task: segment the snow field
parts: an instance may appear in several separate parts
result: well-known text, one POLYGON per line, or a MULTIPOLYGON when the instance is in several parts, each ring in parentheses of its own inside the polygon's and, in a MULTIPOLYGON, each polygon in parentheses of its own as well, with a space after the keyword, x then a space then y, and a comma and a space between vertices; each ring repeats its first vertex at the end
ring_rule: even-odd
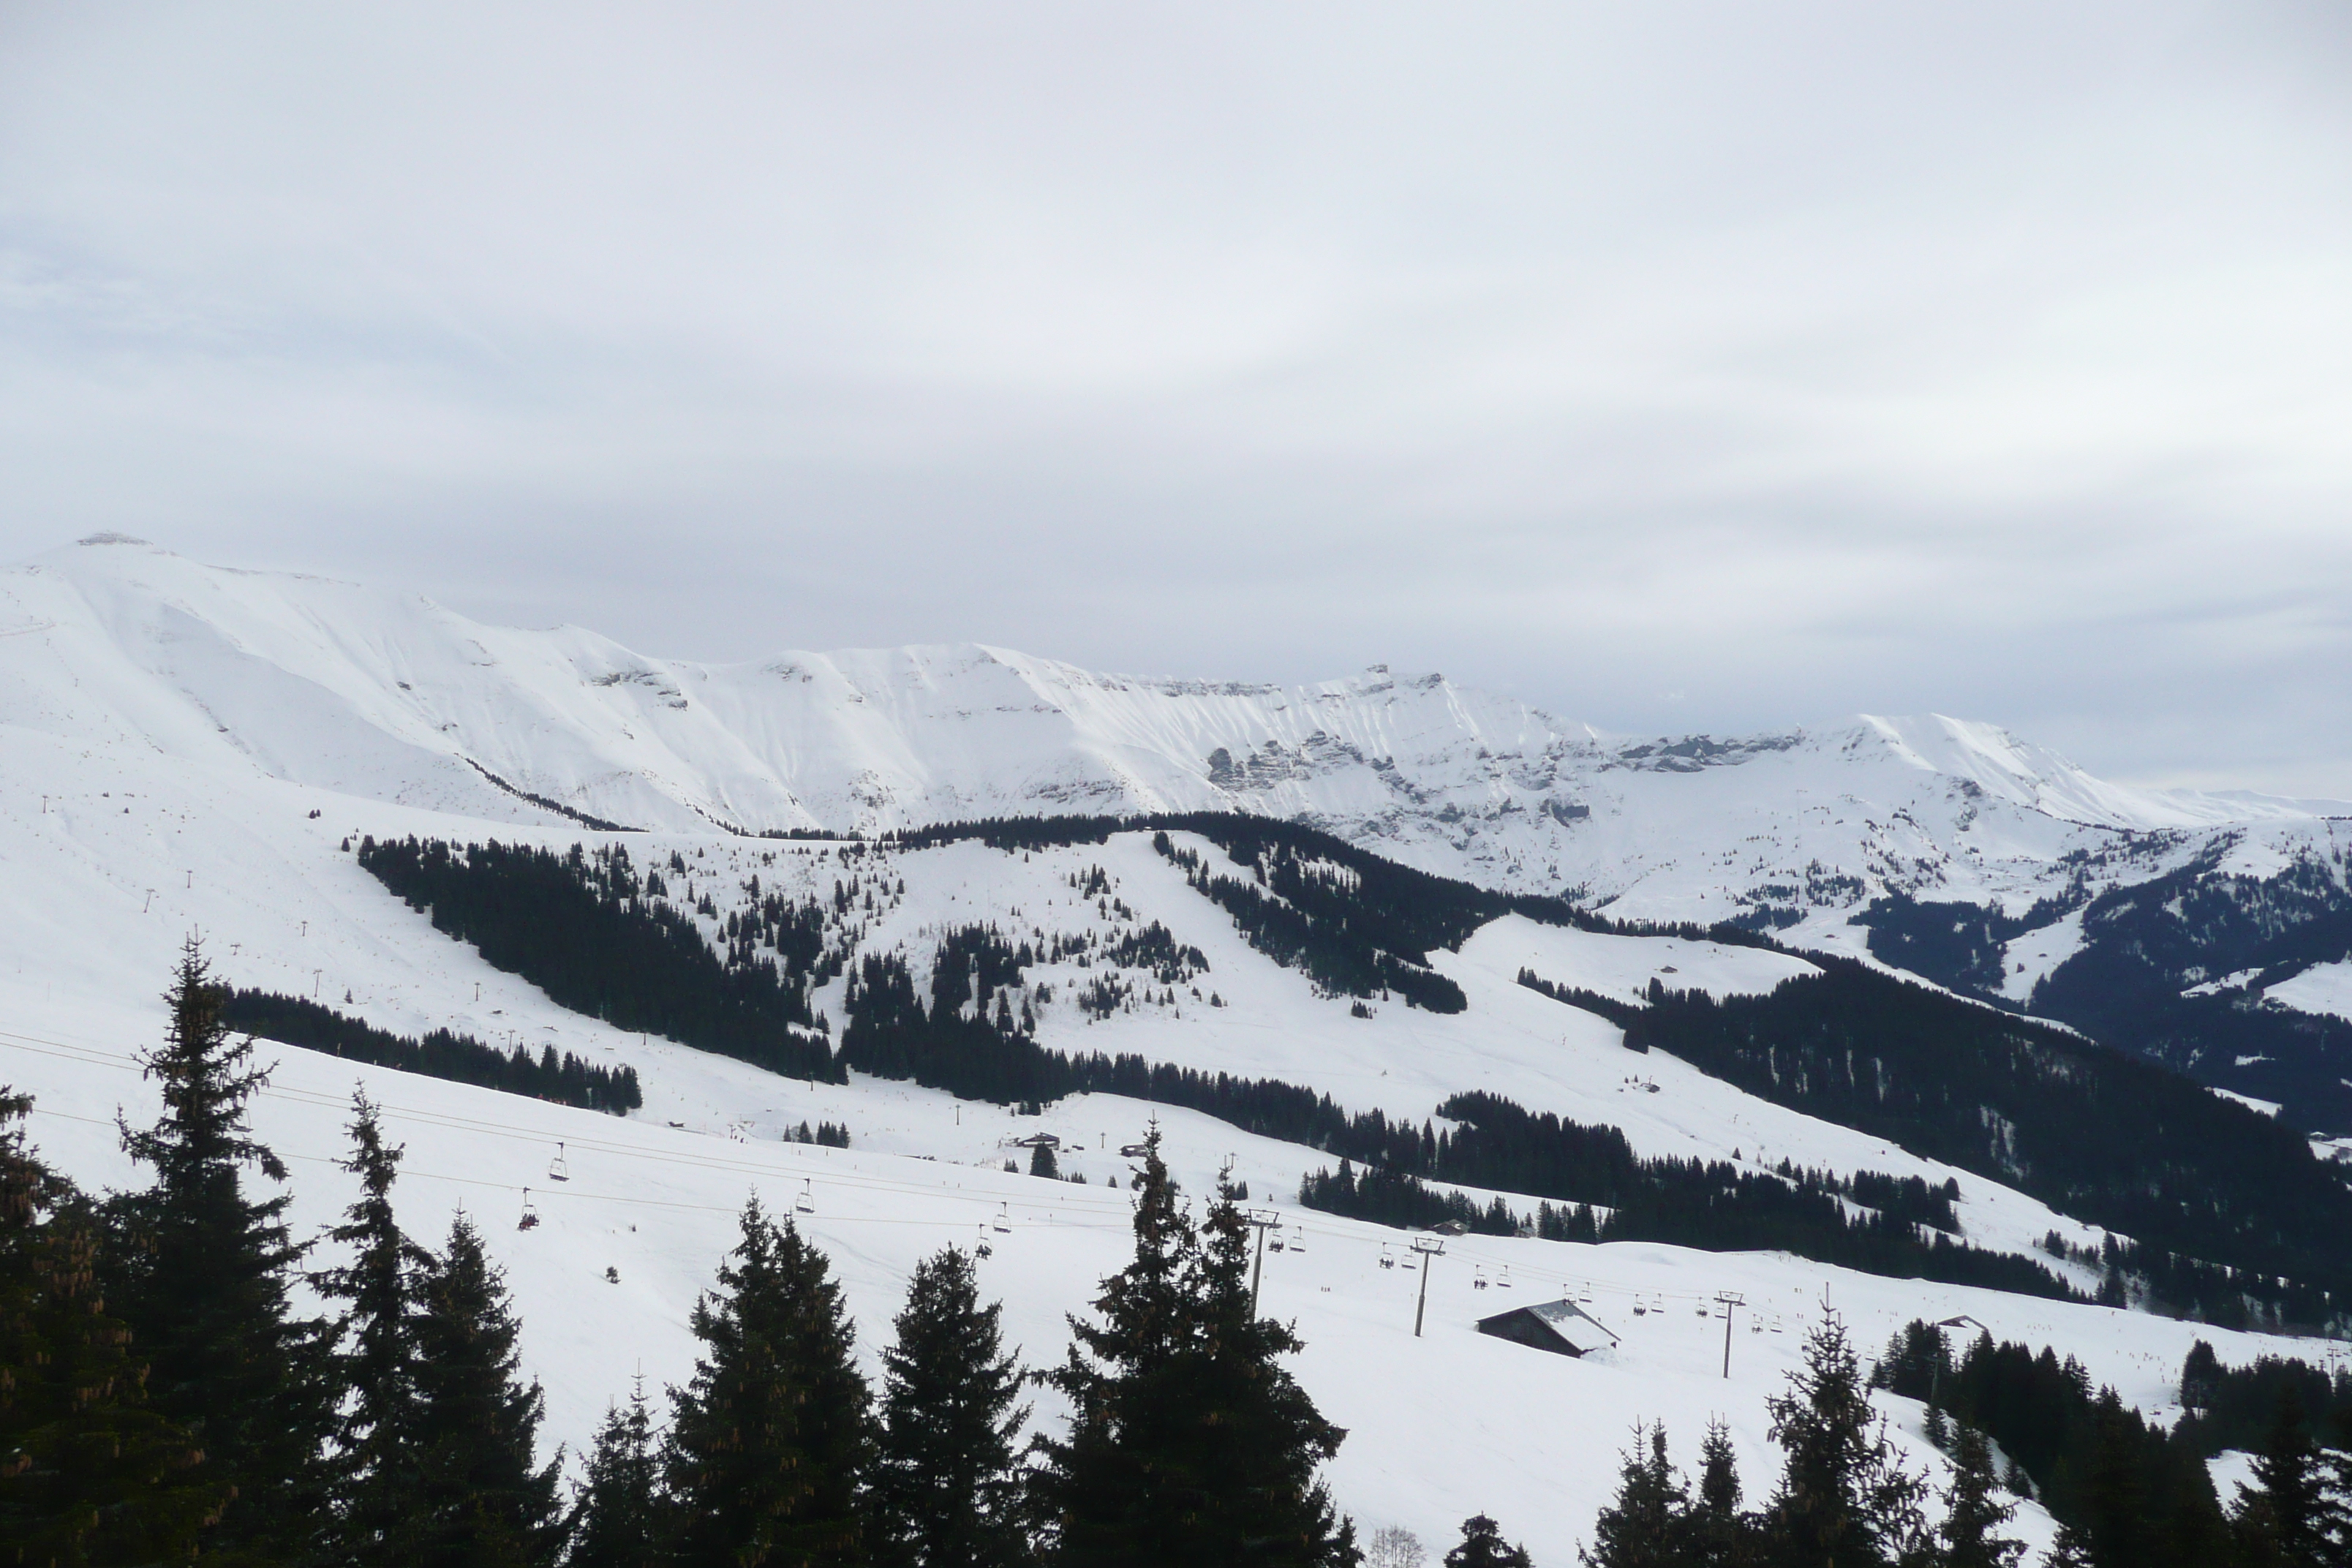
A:
MULTIPOLYGON (((1297 1369, 1328 1416, 1352 1434, 1331 1474, 1341 1502, 1368 1528, 1395 1521, 1439 1542, 1470 1511, 1490 1511, 1546 1562, 1566 1562, 1611 1488, 1633 1419, 1664 1419, 1685 1458, 1713 1415, 1730 1422, 1751 1489, 1775 1475, 1764 1410, 1828 1300, 1868 1354, 1910 1318, 1969 1315, 2000 1337, 2063 1345, 2141 1408, 2165 1415, 2181 1357, 2202 1336, 2233 1362, 2291 1346, 2143 1315, 1864 1276, 1775 1255, 1714 1255, 1637 1243, 1598 1247, 1474 1237, 1454 1239, 1431 1269, 1426 1337, 1411 1336, 1417 1271, 1378 1267, 1383 1248, 1402 1254, 1398 1233, 1281 1205, 1286 1247, 1265 1260, 1264 1308, 1295 1322, 1309 1344, 1297 1369), (1476 1317, 1568 1291, 1583 1297, 1623 1343, 1583 1361, 1551 1357, 1475 1332, 1476 1317), (1700 1313, 1718 1290, 1745 1297, 1731 1327, 1732 1378, 1722 1379, 1723 1321, 1700 1313)), ((992 1142, 976 1163, 735 1139, 601 1116, 264 1044, 276 1079, 252 1108, 256 1130, 293 1166, 295 1234, 315 1235, 357 1194, 354 1180, 336 1168, 353 1085, 364 1085, 407 1152, 396 1197, 404 1225, 432 1241, 459 1205, 474 1215, 515 1292, 527 1363, 550 1393, 549 1439, 579 1447, 640 1368, 653 1388, 688 1377, 695 1352, 686 1317, 728 1246, 748 1193, 822 1241, 856 1316, 869 1372, 915 1261, 945 1243, 971 1246, 989 1226, 983 1286, 1006 1302, 1007 1334, 1034 1366, 1057 1359, 1067 1334, 1061 1320, 1128 1257, 1127 1197, 1098 1184, 1128 1163, 1081 1153, 1090 1184, 1050 1183, 994 1169, 992 1142), (515 1229, 526 1189, 541 1225, 515 1229), (572 1179, 546 1179, 560 1140, 572 1179)), ((138 1123, 156 1108, 122 1047, 156 1033, 155 1010, 91 1008, 75 1037, 0 1036, 7 1079, 39 1097, 32 1128, 46 1156, 93 1186, 132 1182, 112 1125, 116 1108, 138 1123)), ((1159 1109, 1171 1165, 1197 1203, 1234 1138, 1222 1123, 1159 1109)), ((1090 1120, 1139 1127, 1155 1108, 1091 1096, 1063 1109, 1073 1136, 1090 1120)), ((1919 1465, 1940 1464, 1918 1436, 1918 1406, 1881 1396, 1897 1436, 1919 1465)), ((2040 1537, 2047 1525, 2031 1510, 2021 1533, 2040 1537)))

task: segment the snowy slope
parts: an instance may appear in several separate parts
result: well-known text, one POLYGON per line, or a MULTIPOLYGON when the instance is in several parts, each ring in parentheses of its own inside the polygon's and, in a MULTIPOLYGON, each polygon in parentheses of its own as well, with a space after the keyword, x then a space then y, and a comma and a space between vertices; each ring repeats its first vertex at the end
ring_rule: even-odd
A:
MULTIPOLYGON (((1397 1522, 1440 1544, 1470 1511, 1493 1513, 1544 1563, 1568 1563, 1614 1480, 1614 1458, 1635 1418, 1666 1420, 1685 1464, 1711 1416, 1727 1420, 1752 1489, 1775 1474, 1763 1409, 1827 1301, 1870 1348, 1913 1317, 1972 1316, 1999 1336, 2066 1347, 2136 1405, 2166 1414, 2181 1358, 2200 1336, 2233 1363, 2292 1345, 2137 1314, 1871 1278, 1769 1255, 1713 1256, 1654 1246, 1591 1247, 1480 1237, 1460 1239, 1432 1269, 1426 1336, 1412 1338, 1414 1275, 1378 1265, 1394 1233, 1328 1216, 1285 1211, 1307 1244, 1266 1259, 1264 1300, 1308 1342, 1297 1371, 1327 1415, 1351 1433, 1331 1473, 1339 1500, 1365 1531, 1397 1522), (1624 1342, 1582 1362, 1549 1357, 1475 1333, 1477 1316, 1567 1292, 1580 1297, 1624 1342), (1721 1377, 1725 1323, 1700 1314, 1719 1290, 1745 1298, 1732 1328, 1732 1377, 1721 1377)), ((366 1083, 408 1153, 397 1200, 405 1225, 436 1236, 459 1204, 477 1215, 516 1293, 527 1363, 551 1392, 549 1436, 579 1445, 640 1368, 652 1386, 685 1381, 695 1350, 685 1322, 751 1191, 780 1213, 808 1194, 814 1212, 795 1217, 828 1251, 856 1317, 868 1371, 915 1260, 1004 1217, 982 1281, 1006 1302, 1006 1331, 1033 1364, 1053 1359, 1066 1336, 1060 1318, 1127 1254, 1124 1194, 999 1173, 979 1137, 957 1146, 943 1107, 909 1093, 900 1115, 938 1133, 937 1159, 751 1142, 610 1119, 281 1049, 277 1081, 256 1107, 256 1125, 292 1165, 297 1230, 315 1230, 355 1194, 349 1176, 332 1167, 354 1079, 366 1083), (543 1224, 527 1234, 511 1227, 526 1185, 543 1224), (543 1177, 560 1139, 573 1175, 559 1188, 543 1177)), ((149 1011, 91 1009, 69 1036, 0 1036, 0 1060, 42 1099, 32 1125, 47 1155, 91 1182, 131 1180, 114 1148, 112 1111, 148 1117, 153 1105, 121 1050, 155 1024, 149 1011)), ((1227 1151, 1213 1123, 1161 1113, 1179 1178, 1197 1193, 1227 1151)), ((1932 1468, 1916 1404, 1880 1396, 1915 1464, 1932 1468)), ((1131 1136, 1146 1108, 1099 1101, 1073 1108, 1071 1130, 1090 1119, 1131 1136)), ((2029 1505, 2017 1533, 2046 1542, 2048 1521, 2029 1505)), ((714 1064, 707 1092, 752 1089, 714 1064)))
MULTIPOLYGON (((0 767, 0 1078, 37 1094, 36 1136, 86 1185, 129 1183, 112 1118, 153 1114, 131 1055, 160 1034, 159 989, 184 937, 197 932, 227 980, 310 995, 404 1032, 440 1026, 635 1065, 646 1087, 644 1111, 624 1121, 286 1049, 256 1121, 296 1169, 296 1226, 314 1230, 352 1195, 335 1158, 352 1084, 368 1083, 410 1149, 402 1212, 430 1237, 459 1202, 480 1216, 517 1289, 529 1363, 551 1391, 551 1438, 579 1445, 640 1363, 654 1384, 683 1378, 693 1352, 684 1322, 751 1189, 782 1212, 805 1194, 873 1350, 919 1256, 991 1227, 988 1279, 1034 1363, 1058 1352, 1065 1313, 1125 1256, 1119 1145, 1158 1114, 1180 1177, 1197 1194, 1225 1161, 1309 1243, 1267 1262, 1267 1298, 1310 1342, 1300 1373, 1328 1415, 1353 1433, 1333 1473, 1342 1501, 1367 1529, 1399 1521, 1440 1544, 1467 1512, 1491 1511, 1548 1562, 1571 1561, 1634 1416, 1666 1418, 1686 1459, 1710 1415, 1729 1419, 1754 1489, 1772 1474, 1762 1408, 1826 1297, 1869 1351, 1908 1318, 1970 1315, 2000 1334, 2069 1350, 2141 1407, 2161 1413, 2188 1345, 2201 1334, 2234 1362, 2277 1344, 2136 1315, 1856 1274, 1787 1258, 1465 1237, 1433 1274, 1429 1336, 1412 1339, 1408 1273, 1378 1266, 1395 1233, 1296 1210, 1283 1199, 1326 1157, 1194 1115, 1097 1095, 1060 1102, 1039 1121, 900 1084, 804 1085, 568 1014, 385 894, 342 847, 353 834, 613 842, 486 783, 473 763, 549 794, 530 757, 586 755, 615 689, 561 676, 557 649, 610 649, 582 634, 499 634, 346 587, 216 574, 134 551, 166 588, 72 583, 51 566, 8 578, 0 767), (1472 1331, 1481 1314, 1564 1289, 1584 1295, 1625 1343, 1581 1363, 1545 1358, 1472 1331), (1003 1173, 1009 1138, 1043 1128, 1065 1138, 1084 1187, 1003 1173), (848 1124, 850 1152, 783 1145, 779 1134, 803 1119, 848 1124), (1699 1310, 1720 1289, 1743 1293, 1729 1382, 1720 1376, 1723 1323, 1699 1310), (441 661, 468 640, 504 666, 441 661), (507 752, 455 750, 467 723, 507 752), (544 1225, 514 1230, 526 1186, 544 1225), (572 1179, 546 1179, 560 1143, 572 1179)), ((926 962, 942 930, 981 920, 1066 935, 1158 919, 1204 953, 1222 1009, 1181 998, 1092 1021, 1069 1003, 1079 972, 1036 968, 1042 1042, 1308 1083, 1350 1108, 1421 1117, 1450 1092, 1483 1088, 1573 1119, 1621 1125, 1637 1152, 1957 1177, 1970 1240, 2021 1250, 2053 1227, 2084 1243, 2097 1236, 2014 1191, 1744 1095, 1657 1052, 1631 1056, 1607 1023, 1516 985, 1517 969, 1629 996, 1652 977, 1725 992, 1767 989, 1804 961, 1704 942, 1606 937, 1501 920, 1437 962, 1471 999, 1458 1016, 1381 1005, 1365 1020, 1255 952, 1139 834, 1098 845, 1014 855, 972 843, 876 855, 908 889, 857 914, 859 945, 926 962), (1066 884, 1098 865, 1134 915, 1123 921, 1066 884)), ((740 838, 690 813, 664 833, 620 837, 641 865, 675 851, 723 910, 743 878, 816 892, 844 873, 833 846, 740 838)), ((1617 769, 1657 783, 1730 776, 1617 769)), ((1917 1408, 1887 1401, 1900 1432, 1916 1431, 1917 1408)))

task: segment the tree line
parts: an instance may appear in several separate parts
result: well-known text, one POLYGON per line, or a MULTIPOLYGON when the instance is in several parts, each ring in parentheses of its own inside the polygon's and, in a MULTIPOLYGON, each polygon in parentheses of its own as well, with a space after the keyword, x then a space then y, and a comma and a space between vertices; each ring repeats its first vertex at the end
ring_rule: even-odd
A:
MULTIPOLYGON (((259 1197, 250 1181, 284 1182, 274 1152, 250 1134, 246 1104, 267 1081, 192 944, 168 996, 172 1018, 161 1047, 142 1058, 163 1109, 152 1126, 121 1128, 142 1189, 91 1199, 33 1153, 23 1127, 29 1101, 0 1091, 0 1548, 25 1563, 95 1565, 204 1561, 436 1567, 1178 1568, 1204 1563, 1349 1568, 1366 1561, 1319 1474, 1347 1436, 1328 1422, 1284 1363, 1302 1347, 1288 1328, 1255 1314, 1240 1194, 1223 1181, 1196 1223, 1150 1139, 1137 1184, 1129 1264, 1103 1281, 1062 1360, 1027 1374, 1002 1344, 1000 1307, 982 1302, 974 1258, 950 1247, 922 1261, 883 1352, 878 1389, 857 1369, 855 1337, 829 1259, 753 1199, 691 1323, 699 1350, 687 1384, 614 1402, 568 1489, 538 1441, 544 1398, 521 1373, 520 1326, 500 1273, 462 1214, 437 1248, 407 1235, 391 1202, 404 1152, 389 1142, 375 1106, 355 1096, 345 1169, 359 1194, 325 1237, 331 1257, 289 1236, 285 1194, 259 1197), (1066 1430, 1028 1433, 1022 1391, 1031 1380, 1068 1402, 1066 1430), (297 1284, 307 1281, 333 1310, 310 1321, 296 1315, 297 1284)), ((1772 1495, 1744 1509, 1738 1468, 1720 1428, 1709 1433, 1695 1489, 1674 1469, 1662 1429, 1639 1431, 1583 1560, 1602 1566, 2007 1568, 2018 1556, 1982 1423, 2014 1434, 2020 1466, 2042 1462, 2029 1440, 2053 1419, 2063 1428, 2084 1392, 2078 1368, 2053 1406, 2004 1394, 2013 1346, 1975 1350, 1956 1364, 1916 1326, 1890 1350, 1875 1381, 1903 1392, 1923 1370, 1956 1465, 1931 1527, 1927 1482, 1897 1464, 1843 1331, 1833 1319, 1769 1407, 1784 1471, 1772 1495)), ((2074 1506, 2056 1502, 2067 1454, 2035 1485, 2054 1505, 2075 1508, 2050 1562, 2331 1565, 2343 1560, 2352 1469, 2283 1418, 2210 1547, 2217 1555, 2166 1556, 2177 1500, 2149 1471, 2105 1468, 2095 1448, 2074 1506)), ((1491 1518, 1467 1520, 1450 1568, 1528 1568, 1491 1518)), ((2217 1409, 2233 1376, 2201 1357, 2184 1370, 2217 1409)), ((1392 1528, 1370 1542, 1373 1562, 1420 1562, 1417 1546, 1392 1528)))
POLYGON ((1891 1141, 1914 1152, 2015 1187, 2069 1215, 2135 1239, 2118 1243, 2117 1266, 2154 1304, 2232 1327, 2342 1327, 2352 1289, 2341 1237, 2352 1232, 2352 1189, 2316 1158, 2301 1134, 2157 1065, 2071 1033, 1880 974, 1854 961, 1815 955, 1820 973, 1785 980, 1769 994, 1724 998, 1654 987, 1646 1005, 1620 1012, 1629 1047, 1661 1049, 1753 1095, 1891 1141))
MULTIPOLYGON (((391 891, 429 916, 436 929, 473 945, 488 963, 532 982, 561 1005, 626 1030, 652 1033, 791 1077, 817 1081, 846 1081, 808 1010, 808 975, 790 972, 777 957, 762 954, 740 928, 721 958, 688 915, 654 898, 622 846, 586 852, 576 844, 564 855, 533 846, 368 838, 357 848, 358 862, 391 891)), ((787 953, 803 950, 792 935, 803 928, 779 912, 775 931, 787 953)))
MULTIPOLYGON (((834 962, 807 921, 771 894, 730 927, 722 961, 689 918, 647 897, 623 848, 585 852, 367 840, 361 858, 388 886, 569 1006, 804 1077, 841 1082, 847 1066, 1002 1103, 1039 1104, 1066 1094, 1148 1081, 1150 1096, 1213 1113, 1388 1171, 1632 1209, 1648 1235, 1705 1246, 1780 1245, 1876 1270, 1990 1284, 2009 1264, 1916 1230, 1933 1220, 1904 1213, 1881 1228, 1830 1222, 1830 1194, 1706 1171, 1644 1180, 1620 1204, 1591 1181, 1545 1185, 1414 1159, 1398 1122, 1343 1115, 1300 1091, 1174 1075, 1118 1058, 1066 1058, 1036 1046, 1027 996, 1014 997, 1024 950, 978 926, 949 934, 926 1005, 898 954, 865 955, 851 976, 851 1015, 838 1056, 805 1023, 807 987, 834 962), (1647 1195, 1669 1190, 1705 1200, 1644 1211, 1647 1195), (1748 1242, 1769 1231, 1799 1240, 1748 1242)), ((1769 995, 1718 999, 1653 986, 1645 1006, 1573 996, 1618 1018, 1633 1048, 1656 1046, 1744 1089, 1998 1180, 2117 1234, 2105 1293, 2242 1327, 2341 1323, 2352 1278, 2337 1240, 2352 1226, 2352 1195, 2293 1131, 2147 1061, 1831 958, 1818 973, 1785 982, 1769 995)), ((1283 892, 1272 908, 1316 911, 1314 928, 1342 950, 1380 938, 1418 953, 1502 911, 1501 896, 1397 867, 1299 826, 1216 816, 1164 821, 1213 836, 1283 892)), ((1023 844, 1080 841, 1122 825, 1090 819, 939 830, 1023 844)), ((2057 1278, 2028 1260, 2017 1287, 2052 1292, 2057 1278)), ((1537 911, 1593 928, 1626 929, 1565 909, 1537 911)))
POLYGON ((634 1068, 625 1064, 610 1068, 587 1062, 567 1050, 559 1058, 551 1045, 534 1057, 520 1044, 505 1053, 469 1036, 439 1028, 415 1039, 382 1030, 311 1000, 237 986, 226 991, 222 1016, 227 1027, 284 1044, 321 1051, 362 1062, 618 1115, 642 1107, 641 1087, 634 1068))

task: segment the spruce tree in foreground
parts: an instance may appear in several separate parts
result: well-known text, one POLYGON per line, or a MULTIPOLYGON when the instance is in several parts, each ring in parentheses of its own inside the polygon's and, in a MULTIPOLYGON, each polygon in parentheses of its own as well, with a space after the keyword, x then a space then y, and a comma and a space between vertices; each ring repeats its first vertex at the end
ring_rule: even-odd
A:
POLYGON ((226 1488, 209 1478, 187 1434, 144 1406, 142 1368, 121 1322, 106 1315, 98 1294, 99 1224, 87 1205, 27 1149, 21 1123, 32 1101, 0 1088, 0 1547, 20 1563, 70 1564, 146 1563, 193 1556, 201 1527, 216 1515, 226 1488))
POLYGON ((950 1247, 917 1265, 906 1305, 895 1321, 896 1342, 882 1352, 885 1377, 871 1494, 875 1561, 887 1568, 1012 1568, 1029 1560, 1016 1438, 1028 1411, 1016 1404, 1023 1377, 1013 1356, 1002 1353, 1001 1304, 979 1305, 972 1256, 950 1247))
POLYGON ((559 1557, 565 1540, 557 1490, 562 1454, 535 1468, 535 1439, 545 1405, 541 1386, 520 1375, 519 1331, 501 1274, 486 1256, 478 1231, 462 1214, 456 1218, 443 1252, 430 1259, 419 1292, 413 1462, 416 1474, 407 1563, 419 1568, 545 1568, 559 1557))
POLYGON ((670 1561, 692 1568, 813 1568, 866 1561, 856 1502, 869 1451, 868 1391, 852 1361, 853 1332, 824 1257, 789 1224, 780 1229, 767 1219, 754 1195, 741 1217, 741 1238, 719 1272, 719 1291, 697 1302, 691 1328, 705 1348, 689 1385, 671 1391, 675 1413, 663 1456, 673 1524, 667 1537, 670 1561))
POLYGON ((357 1565, 409 1562, 411 1543, 405 1539, 418 1489, 415 1424, 419 1353, 415 1310, 415 1276, 429 1258, 400 1231, 390 1197, 403 1151, 385 1143, 375 1106, 361 1092, 354 1092, 352 1153, 340 1166, 361 1178, 361 1194, 327 1237, 351 1252, 349 1263, 319 1272, 312 1280, 321 1296, 345 1304, 333 1364, 346 1395, 337 1420, 334 1468, 339 1548, 344 1560, 357 1565))
POLYGON ((2012 1568, 2023 1552, 2023 1543, 1995 1533, 2015 1512, 2014 1507, 1999 1500, 1988 1441, 1980 1431, 1964 1425, 1958 1428, 1953 1452, 1954 1471, 1945 1491, 1946 1516, 1937 1531, 1942 1553, 1937 1568, 2012 1568))
POLYGON ((1444 1556, 1444 1568, 1532 1568, 1532 1561, 1523 1546, 1506 1543, 1496 1521, 1483 1514, 1471 1517, 1462 1524, 1463 1539, 1444 1556))
POLYGON ((1647 1426, 1635 1425, 1633 1448, 1623 1457, 1618 1494, 1595 1521, 1593 1549, 1579 1552, 1587 1568, 1675 1568, 1690 1560, 1685 1550, 1686 1492, 1669 1461, 1665 1428, 1660 1422, 1647 1426))
POLYGON ((651 1423, 641 1377, 625 1410, 612 1406, 595 1437, 585 1465, 585 1479, 567 1525, 572 1543, 565 1568, 637 1568, 655 1560, 659 1497, 657 1459, 653 1446, 651 1423))
POLYGON ((1104 1283, 1097 1324, 1070 1319, 1075 1342, 1066 1363, 1046 1379, 1071 1400, 1074 1418, 1066 1440, 1040 1439, 1035 1446, 1045 1461, 1035 1488, 1052 1540, 1049 1561, 1074 1568, 1140 1568, 1247 1562, 1286 1568, 1350 1568, 1360 1560, 1350 1523, 1339 1520, 1316 1472, 1342 1439, 1276 1358, 1296 1352, 1301 1342, 1283 1325, 1252 1315, 1248 1286, 1248 1230, 1224 1182, 1198 1237, 1176 1205, 1176 1187, 1160 1157, 1156 1132, 1148 1142, 1144 1173, 1135 1187, 1135 1259, 1104 1283))
POLYGON ((2332 1566, 2342 1560, 2332 1553, 2330 1539, 2341 1521, 2341 1503, 2328 1493, 2326 1468, 2307 1427, 2301 1403, 2292 1384, 2282 1384, 2273 1426, 2252 1464, 2253 1485, 2241 1484, 2231 1523, 2242 1561, 2251 1568, 2304 1568, 2305 1564, 2332 1566))
POLYGON ((1711 1422, 1702 1446, 1700 1479, 1687 1516, 1688 1560, 1696 1568, 1738 1568, 1755 1561, 1757 1545, 1754 1521, 1741 1512, 1742 1487, 1738 1472, 1736 1454, 1727 1427, 1719 1419, 1711 1422))
POLYGON ((1922 1481, 1899 1468, 1895 1449, 1874 1417, 1848 1336, 1841 1321, 1832 1315, 1808 1335, 1802 1367, 1789 1373, 1789 1393, 1768 1400, 1772 1437, 1785 1451, 1784 1475, 1764 1519, 1771 1559, 1796 1564, 1834 1563, 1839 1568, 1866 1568, 1916 1560, 1926 1550, 1922 1481))
POLYGON ((2057 1531, 2050 1550, 2042 1560, 2040 1568, 2093 1568, 2093 1559, 2083 1533, 2073 1525, 2062 1525, 2057 1531))
POLYGON ((249 1135, 244 1108, 268 1077, 250 1064, 251 1041, 232 1042, 221 1020, 222 993, 193 940, 185 947, 166 1001, 172 1016, 163 1047, 141 1058, 144 1075, 160 1084, 163 1114, 143 1131, 120 1124, 126 1152, 153 1173, 150 1188, 115 1199, 112 1208, 126 1242, 107 1300, 118 1309, 150 1366, 147 1393, 156 1412, 185 1429, 205 1454, 207 1475, 234 1489, 233 1499, 205 1542, 207 1552, 222 1562, 300 1563, 317 1549, 327 1521, 327 1475, 321 1456, 334 1412, 320 1326, 291 1318, 288 1295, 301 1250, 289 1239, 283 1222, 286 1195, 255 1202, 244 1191, 246 1168, 283 1182, 286 1169, 270 1151, 249 1135))

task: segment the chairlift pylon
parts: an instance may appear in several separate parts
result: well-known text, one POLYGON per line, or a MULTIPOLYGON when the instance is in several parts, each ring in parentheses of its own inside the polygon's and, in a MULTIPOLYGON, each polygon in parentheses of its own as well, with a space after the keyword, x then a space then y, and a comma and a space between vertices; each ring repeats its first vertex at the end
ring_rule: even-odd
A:
POLYGON ((560 1140, 557 1155, 551 1160, 548 1173, 551 1181, 564 1182, 569 1180, 568 1164, 565 1155, 565 1143, 560 1140))
POLYGON ((532 1206, 529 1187, 524 1187, 522 1194, 521 1212, 516 1228, 526 1231, 539 1226, 540 1219, 532 1206))

